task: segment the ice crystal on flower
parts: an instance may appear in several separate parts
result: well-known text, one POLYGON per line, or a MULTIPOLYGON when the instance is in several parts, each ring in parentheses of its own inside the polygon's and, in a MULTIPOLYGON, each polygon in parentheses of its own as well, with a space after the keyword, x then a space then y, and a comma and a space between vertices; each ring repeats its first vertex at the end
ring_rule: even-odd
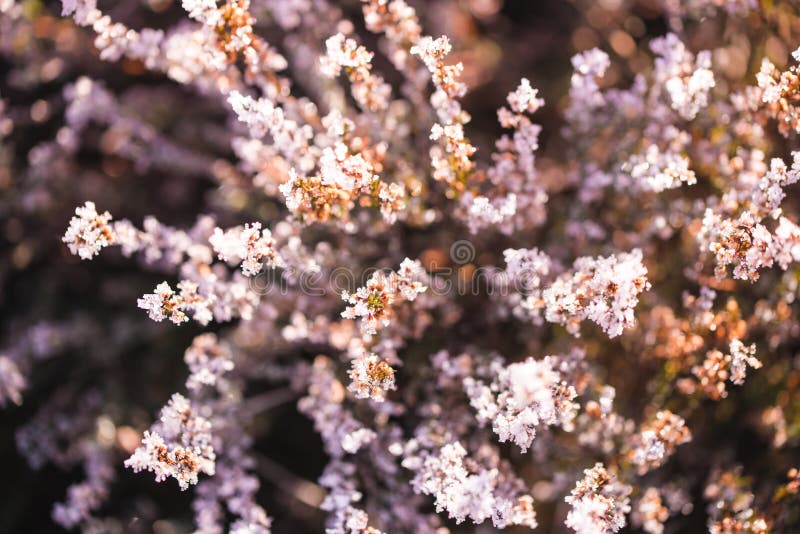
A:
POLYGON ((509 94, 507 98, 510 108, 516 113, 535 113, 540 107, 544 105, 544 100, 537 97, 539 91, 532 87, 528 79, 523 78, 520 83, 517 89, 509 94))
POLYGON ((351 364, 351 368, 348 372, 351 382, 348 387, 357 397, 362 399, 371 398, 377 401, 383 401, 387 391, 396 389, 394 376, 395 371, 386 361, 380 360, 375 354, 367 354, 362 357, 355 358, 351 364))
POLYGON ((594 258, 586 257, 577 259, 573 266, 573 271, 561 276, 542 293, 545 309, 545 318, 549 321, 564 324, 571 333, 578 333, 578 322, 586 318, 596 323, 611 337, 619 336, 624 329, 632 325, 634 320, 634 309, 638 302, 638 295, 651 287, 647 279, 647 270, 642 263, 642 251, 636 250, 615 256, 594 258))
POLYGON ((216 456, 212 447, 211 426, 209 421, 195 413, 189 401, 184 397, 176 393, 172 397, 167 405, 162 409, 159 420, 149 431, 145 431, 141 445, 124 464, 136 472, 146 470, 154 473, 157 483, 171 477, 176 479, 182 491, 198 482, 198 475, 202 473, 213 475, 216 456))
POLYGON ((471 403, 477 412, 478 421, 492 422, 492 427, 501 442, 512 441, 524 452, 530 447, 536 435, 537 428, 556 424, 570 431, 576 413, 577 405, 572 402, 577 395, 574 388, 566 383, 556 369, 556 358, 548 356, 541 360, 530 358, 523 362, 513 364, 497 369, 495 377, 491 384, 482 383, 469 377, 464 380, 464 386, 471 403))
POLYGON ((467 452, 459 442, 444 445, 437 455, 428 456, 413 482, 418 491, 435 496, 435 505, 438 511, 446 511, 458 524, 469 518, 473 523, 481 523, 490 517, 496 527, 503 528, 509 524, 520 524, 533 528, 537 527, 536 517, 532 507, 532 498, 528 496, 520 497, 515 503, 502 495, 501 480, 497 469, 482 469, 472 472, 465 464, 467 452))
MULTIPOLYGON (((760 70, 756 76, 759 87, 762 91, 761 101, 767 105, 767 109, 771 116, 777 120, 779 129, 785 137, 791 132, 800 132, 800 107, 797 102, 797 93, 800 88, 800 67, 793 65, 787 70, 782 72, 767 58, 763 58, 760 70)), ((796 63, 800 63, 800 47, 792 53, 792 57, 796 63)))
POLYGON ((453 49, 446 35, 435 39, 429 36, 421 36, 409 50, 410 54, 420 58, 432 75, 432 80, 437 90, 431 97, 431 103, 436 111, 439 122, 432 124, 430 139, 440 141, 440 146, 432 146, 430 153, 434 179, 443 181, 455 189, 461 189, 468 173, 472 171, 474 163, 471 159, 476 149, 464 135, 464 124, 470 121, 470 116, 462 109, 458 100, 466 94, 467 86, 459 80, 464 66, 460 63, 446 66, 444 59, 453 49), (442 153, 442 147, 448 156, 442 153))
POLYGON ((71 219, 69 227, 61 240, 68 245, 71 252, 83 259, 91 259, 103 249, 114 242, 115 235, 112 227, 109 223, 113 217, 108 211, 98 215, 94 202, 87 201, 83 206, 75 209, 75 216, 71 219))
POLYGON ((564 325, 571 334, 580 335, 580 322, 587 319, 596 323, 611 337, 619 336, 623 330, 632 326, 634 319, 634 309, 638 303, 638 295, 651 287, 647 277, 647 270, 642 261, 642 252, 638 250, 607 257, 584 257, 576 259, 571 269, 559 275, 553 276, 561 269, 545 254, 536 249, 509 249, 503 252, 508 266, 505 273, 507 282, 511 287, 514 313, 539 325, 543 320, 564 325))
POLYGON ((265 267, 282 266, 282 260, 275 248, 275 242, 269 229, 261 229, 261 224, 257 222, 250 224, 245 224, 243 228, 236 228, 225 231, 217 227, 209 241, 220 259, 224 261, 230 261, 241 264, 242 273, 246 276, 252 276, 257 274, 265 267))
POLYGON ((671 101, 670 106, 686 120, 693 119, 699 111, 708 105, 708 94, 715 86, 715 81, 713 73, 710 69, 711 65, 711 52, 703 51, 697 54, 696 58, 684 45, 675 34, 669 33, 665 37, 652 40, 650 47, 657 56, 655 60, 656 82, 664 84, 671 101))
POLYGON ((342 299, 349 304, 342 313, 342 317, 360 320, 362 332, 367 335, 374 335, 380 329, 389 325, 394 314, 394 307, 398 302, 415 300, 418 294, 423 293, 427 288, 420 280, 426 277, 425 272, 420 263, 406 258, 400 265, 399 269, 388 274, 378 270, 370 277, 365 286, 359 288, 352 294, 346 291, 342 292, 342 299))
POLYGON ((305 223, 324 222, 332 219, 346 222, 350 220, 352 211, 358 203, 363 205, 364 201, 371 200, 379 205, 381 213, 386 221, 393 222, 405 206, 403 201, 404 193, 402 185, 394 183, 389 184, 381 180, 375 172, 375 164, 385 150, 385 146, 376 146, 373 154, 366 153, 352 154, 345 143, 337 142, 334 146, 324 148, 319 161, 319 172, 311 176, 299 176, 294 169, 290 170, 288 180, 279 187, 285 198, 287 208, 305 223))
POLYGON ((745 379, 748 366, 757 369, 761 368, 762 364, 755 356, 756 347, 754 343, 746 347, 739 339, 733 339, 730 344, 731 372, 731 382, 736 385, 742 385, 745 379))
POLYGON ((565 524, 579 534, 613 533, 618 532, 626 525, 625 515, 630 511, 628 495, 631 489, 617 482, 613 474, 609 473, 600 462, 593 467, 585 470, 583 479, 577 481, 576 486, 565 500, 572 507, 567 516, 565 524))
POLYGON ((206 324, 211 318, 211 313, 208 308, 208 301, 197 293, 198 285, 184 280, 178 284, 178 293, 174 291, 167 282, 160 283, 155 289, 154 293, 146 294, 136 302, 138 307, 147 311, 149 316, 153 321, 160 322, 164 319, 168 319, 175 324, 180 324, 189 320, 186 311, 192 311, 195 319, 202 324, 206 324))
POLYGON ((329 38, 326 42, 327 55, 321 60, 321 68, 324 75, 330 77, 337 77, 344 68, 351 83, 353 96, 362 107, 371 111, 386 109, 392 88, 379 77, 371 73, 371 62, 373 54, 367 51, 363 46, 359 46, 353 39, 346 38, 343 34, 339 33, 329 38))
POLYGON ((698 239, 702 246, 715 255, 716 264, 715 275, 721 279, 726 276, 728 266, 732 265, 734 278, 753 281, 759 280, 761 270, 772 266, 776 261, 782 269, 787 269, 790 263, 797 261, 800 256, 798 245, 800 237, 796 224, 782 215, 781 204, 786 197, 784 189, 800 180, 800 153, 794 151, 791 169, 779 157, 771 160, 769 169, 762 168, 741 193, 735 190, 730 193, 731 203, 738 209, 738 216, 728 208, 721 206, 708 207, 705 211, 698 239), (778 220, 777 227, 771 232, 768 226, 770 218, 778 220))
POLYGON ((735 338, 730 341, 729 354, 725 354, 719 350, 715 349, 708 352, 701 364, 694 366, 691 371, 698 379, 706 394, 713 399, 725 398, 727 394, 726 382, 729 381, 736 385, 742 385, 745 379, 748 366, 754 369, 758 369, 763 365, 755 356, 756 345, 745 346, 739 339, 735 338))
MULTIPOLYGON (((657 145, 651 144, 641 153, 633 155, 628 161, 624 163, 622 169, 629 172, 635 183, 642 188, 656 192, 660 192, 678 187, 684 183, 690 185, 696 184, 696 175, 689 167, 688 159, 674 150, 661 151, 657 145)), ((679 147, 688 143, 690 137, 682 132, 676 132, 672 143, 679 147)))

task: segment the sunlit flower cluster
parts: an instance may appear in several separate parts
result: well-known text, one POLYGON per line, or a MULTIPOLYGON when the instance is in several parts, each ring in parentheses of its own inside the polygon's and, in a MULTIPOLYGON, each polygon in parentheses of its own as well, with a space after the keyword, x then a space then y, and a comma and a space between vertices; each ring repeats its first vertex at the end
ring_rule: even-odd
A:
POLYGON ((102 214, 97 213, 94 203, 87 201, 84 206, 76 208, 75 212, 76 216, 70 221, 70 225, 62 239, 68 246, 72 253, 78 255, 82 259, 90 259, 96 255, 105 247, 114 242, 115 234, 112 227, 109 223, 112 218, 110 213, 106 211, 102 214))
POLYGON ((609 473, 603 465, 599 463, 593 467, 585 470, 583 479, 579 480, 569 496, 565 498, 566 502, 571 505, 571 509, 567 516, 566 525, 579 534, 588 534, 598 532, 610 533, 620 531, 626 524, 625 516, 630 510, 628 495, 631 489, 617 482, 613 474, 609 473))
POLYGON ((426 274, 419 263, 406 258, 401 264, 397 271, 391 271, 388 275, 381 271, 377 271, 370 277, 365 286, 359 288, 353 293, 344 291, 340 297, 349 304, 342 313, 342 317, 350 319, 359 319, 362 333, 366 335, 373 335, 380 329, 389 325, 394 315, 394 307, 402 301, 414 301, 419 293, 423 293, 427 288, 420 280, 424 279, 426 274))
POLYGON ((176 479, 181 489, 186 490, 191 484, 197 484, 199 473, 214 475, 215 455, 211 442, 211 423, 201 416, 195 414, 188 400, 179 394, 175 394, 161 412, 159 421, 149 431, 145 431, 142 444, 124 464, 137 472, 143 470, 152 471, 155 475, 156 481, 163 481, 170 477, 176 479))
POLYGON ((557 357, 548 356, 539 361, 530 358, 523 362, 513 364, 497 370, 495 381, 490 385, 479 383, 470 378, 465 379, 465 386, 471 404, 476 410, 479 421, 491 422, 493 429, 501 442, 512 441, 524 452, 530 447, 536 435, 536 428, 542 426, 557 425, 571 431, 577 407, 573 402, 577 394, 573 386, 567 384, 555 368, 557 364, 557 357))

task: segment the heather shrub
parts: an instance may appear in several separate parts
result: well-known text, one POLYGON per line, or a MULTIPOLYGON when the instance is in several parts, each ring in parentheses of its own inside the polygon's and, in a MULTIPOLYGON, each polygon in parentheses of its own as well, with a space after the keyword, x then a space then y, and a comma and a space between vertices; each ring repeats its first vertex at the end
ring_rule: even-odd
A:
POLYGON ((0 0, 0 208, 2 331, 0 342, 0 454, 6 482, 0 494, 0 532, 325 533, 333 534, 509 532, 779 533, 800 531, 800 330, 794 304, 800 291, 800 146, 800 6, 790 0, 555 0, 549 3, 514 0, 150 0, 143 2, 0 0))

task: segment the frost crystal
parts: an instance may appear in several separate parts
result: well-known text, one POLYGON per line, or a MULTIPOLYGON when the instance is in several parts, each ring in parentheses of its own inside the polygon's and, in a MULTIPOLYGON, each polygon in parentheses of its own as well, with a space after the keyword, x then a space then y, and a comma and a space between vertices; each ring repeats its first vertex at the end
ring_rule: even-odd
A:
POLYGON ((343 34, 339 33, 329 38, 326 42, 327 55, 321 59, 321 70, 324 75, 332 78, 338 76, 343 68, 346 72, 352 85, 352 94, 355 99, 362 107, 371 111, 383 110, 388 106, 388 102, 391 95, 391 87, 380 77, 371 73, 371 62, 373 54, 367 51, 363 46, 359 46, 353 39, 346 38, 343 34))
POLYGON ((183 491, 198 481, 198 473, 204 473, 213 476, 216 456, 212 447, 211 426, 209 421, 194 413, 191 405, 187 399, 176 392, 161 412, 160 419, 149 431, 145 431, 142 444, 124 464, 137 472, 144 470, 153 472, 158 483, 170 477, 175 478, 183 491))
POLYGON ((373 354, 367 354, 352 360, 351 368, 348 373, 352 383, 347 387, 360 399, 371 398, 379 402, 384 400, 387 391, 396 389, 394 376, 395 371, 390 365, 373 354))
POLYGON ((548 321, 566 325, 568 331, 578 333, 578 323, 585 318, 598 324, 610 337, 619 336, 624 329, 632 325, 634 321, 634 309, 638 302, 638 294, 651 287, 647 279, 647 271, 642 262, 642 253, 639 249, 629 253, 625 253, 614 256, 593 258, 587 257, 577 259, 573 266, 574 271, 559 277, 555 282, 542 292, 545 309, 545 317, 548 321))
POLYGON ((650 47, 657 56, 655 60, 655 80, 664 85, 671 100, 671 107, 687 120, 693 119, 699 111, 707 106, 709 93, 715 86, 714 76, 711 70, 711 54, 708 50, 700 52, 695 59, 694 55, 690 53, 676 35, 670 33, 664 37, 653 40, 650 47))
POLYGON ((366 285, 357 289, 355 293, 351 294, 346 291, 342 292, 342 298, 350 305, 341 313, 342 317, 352 319, 360 319, 362 332, 366 335, 374 335, 380 329, 389 325, 394 314, 393 308, 398 302, 415 300, 418 294, 422 293, 428 288, 417 280, 427 277, 420 263, 406 258, 401 264, 397 272, 392 271, 388 275, 380 271, 375 272, 367 281, 366 285))
POLYGON ((253 276, 258 274, 264 266, 271 267, 282 265, 282 261, 275 247, 275 242, 269 229, 261 230, 261 224, 257 222, 250 224, 245 224, 243 228, 236 228, 225 231, 217 227, 209 241, 221 260, 241 264, 242 273, 246 276, 253 276))
POLYGON ((683 418, 666 410, 657 413, 654 420, 643 426, 641 433, 634 438, 635 447, 632 453, 632 459, 639 469, 639 473, 643 474, 649 470, 661 466, 666 459, 675 452, 677 447, 691 440, 691 433, 685 425, 683 418))
POLYGON ((608 473, 602 463, 598 463, 593 468, 584 470, 584 478, 577 481, 576 486, 565 500, 572 507, 567 516, 565 524, 578 534, 617 533, 626 525, 625 515, 630 511, 628 495, 631 489, 617 482, 614 476, 608 473))
POLYGON ((495 432, 501 442, 512 441, 524 452, 530 447, 535 437, 537 427, 553 425, 558 425, 570 431, 577 407, 572 401, 577 395, 574 388, 566 384, 560 375, 554 368, 557 364, 556 358, 548 356, 539 361, 532 358, 498 369, 494 381, 489 385, 477 381, 470 377, 465 379, 464 384, 467 393, 480 421, 491 421, 495 432))
POLYGON ((184 280, 178 284, 178 293, 174 292, 167 282, 160 283, 152 294, 146 294, 136 302, 138 307, 147 311, 149 316, 153 321, 160 322, 167 318, 175 324, 180 324, 189 320, 186 312, 190 310, 194 313, 193 317, 202 324, 206 324, 211 318, 207 300, 197 293, 198 285, 184 280))
POLYGON ((438 455, 427 457, 420 471, 414 479, 414 486, 422 493, 435 496, 436 511, 447 511, 449 516, 460 523, 468 518, 475 523, 481 523, 490 517, 497 528, 507 527, 506 517, 513 517, 516 521, 512 524, 521 524, 534 529, 537 525, 532 506, 532 498, 525 496, 514 502, 502 495, 502 482, 497 469, 470 471, 465 464, 467 452, 460 443, 456 442, 442 447, 438 455))
POLYGON ((76 216, 71 219, 69 227, 61 240, 68 245, 71 253, 77 255, 82 259, 90 259, 99 253, 101 249, 113 243, 116 238, 113 229, 109 224, 113 216, 108 212, 98 214, 93 202, 87 201, 83 206, 75 209, 76 216))

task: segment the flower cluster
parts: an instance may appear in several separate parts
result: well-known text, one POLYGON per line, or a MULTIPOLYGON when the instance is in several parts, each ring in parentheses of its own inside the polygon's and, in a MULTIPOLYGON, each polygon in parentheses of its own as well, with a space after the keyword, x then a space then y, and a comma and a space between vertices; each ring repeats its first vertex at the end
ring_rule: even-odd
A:
POLYGON ((223 231, 219 228, 215 229, 214 234, 210 237, 209 242, 220 259, 227 262, 240 263, 242 271, 245 276, 252 276, 257 274, 265 267, 273 267, 282 265, 282 261, 278 253, 275 249, 275 242, 269 229, 261 230, 261 224, 256 222, 252 224, 245 224, 243 228, 236 228, 223 231))
POLYGON ((384 33, 390 45, 389 57, 398 69, 404 69, 409 58, 409 50, 421 37, 422 30, 415 10, 403 0, 363 0, 364 4, 363 9, 365 23, 368 29, 375 33, 384 33))
POLYGON ((572 507, 567 516, 566 525, 579 534, 587 534, 599 532, 611 533, 620 531, 626 524, 625 516, 630 510, 628 495, 631 489, 619 483, 613 474, 609 473, 601 463, 597 463, 594 467, 584 470, 584 479, 578 480, 570 495, 565 498, 566 502, 572 507))
POLYGON ((624 329, 632 325, 634 318, 633 310, 638 303, 638 295, 651 287, 646 277, 647 270, 642 263, 642 253, 638 249, 631 252, 605 258, 592 258, 586 257, 577 259, 573 266, 574 271, 561 276, 542 293, 545 309, 545 317, 548 321, 565 324, 569 332, 577 333, 579 322, 586 319, 596 322, 611 338, 620 335, 624 329))
POLYGON ((708 92, 715 87, 714 75, 710 69, 711 65, 711 55, 709 51, 701 51, 696 58, 686 49, 684 45, 675 34, 669 34, 663 38, 656 39, 651 42, 650 47, 656 55, 655 64, 655 81, 663 85, 669 95, 670 105, 682 118, 690 120, 696 117, 697 113, 708 105, 708 92))
POLYGON ((634 526, 641 527, 643 531, 649 534, 662 534, 664 531, 664 522, 669 518, 670 510, 664 504, 661 496, 657 489, 650 487, 644 493, 638 500, 631 513, 631 522, 634 526))
POLYGON ((68 245, 69 251, 83 259, 91 259, 103 249, 113 243, 115 239, 115 234, 113 228, 109 223, 113 217, 107 211, 102 214, 98 214, 93 202, 87 201, 84 206, 75 209, 75 215, 72 219, 62 241, 68 245))
POLYGON ((612 338, 618 336, 635 321, 633 311, 638 302, 638 295, 651 287, 647 277, 647 270, 642 261, 642 252, 636 249, 631 252, 607 257, 583 257, 575 260, 572 269, 552 279, 551 270, 555 270, 551 259, 537 249, 507 249, 504 253, 507 265, 508 282, 519 292, 515 301, 515 312, 536 322, 541 322, 542 316, 549 322, 565 325, 568 331, 574 335, 578 335, 581 321, 588 319, 596 323, 612 338), (550 278, 549 284, 544 283, 550 278))
POLYGON ((146 294, 136 302, 138 307, 147 311, 150 319, 159 322, 167 318, 175 324, 180 324, 189 320, 186 311, 193 312, 193 318, 202 324, 208 323, 211 318, 211 313, 208 308, 208 303, 204 298, 197 294, 197 285, 187 281, 183 281, 178 284, 178 294, 165 282, 160 283, 152 294, 146 294))
POLYGON ((536 435, 536 428, 556 425, 570 431, 577 407, 573 401, 577 395, 574 387, 567 384, 557 370, 558 364, 556 357, 548 356, 541 360, 530 358, 523 362, 512 364, 497 370, 495 380, 489 385, 478 382, 471 378, 465 378, 465 389, 476 412, 479 421, 492 423, 493 429, 501 442, 512 441, 524 452, 530 447, 536 435))
MULTIPOLYGON (((797 98, 800 91, 800 70, 795 64, 782 73, 769 59, 763 58, 760 70, 757 76, 758 86, 763 91, 761 99, 767 106, 767 110, 771 117, 777 120, 779 129, 784 136, 788 136, 792 132, 796 133, 800 132, 800 103, 797 98)), ((800 47, 791 54, 794 61, 800 63, 800 47)))
POLYGON ((491 156, 495 164, 486 171, 497 193, 506 189, 505 195, 496 193, 493 199, 467 191, 461 202, 468 206, 467 220, 472 234, 484 228, 497 227, 508 234, 514 227, 538 226, 543 223, 547 194, 540 181, 535 165, 535 152, 538 148, 538 140, 541 127, 532 123, 527 114, 536 113, 544 104, 544 100, 537 97, 538 91, 531 86, 529 79, 523 78, 516 90, 507 95, 508 108, 502 106, 497 113, 501 127, 513 129, 513 136, 503 135, 496 143, 497 152, 491 156))
POLYGON ((366 285, 357 289, 354 293, 344 291, 340 297, 349 304, 342 313, 342 317, 349 319, 359 319, 362 333, 368 336, 376 334, 378 330, 389 325, 394 314, 394 306, 403 301, 414 301, 419 294, 425 292, 427 288, 420 280, 425 278, 425 272, 420 263, 406 258, 401 264, 397 271, 391 271, 388 275, 381 271, 376 271, 367 281, 366 285))
POLYGON ((319 173, 312 176, 298 176, 295 171, 291 170, 287 181, 279 187, 285 197, 287 208, 306 224, 334 219, 345 221, 350 220, 350 212, 356 207, 356 203, 367 206, 374 204, 378 205, 383 216, 389 222, 394 222, 404 207, 403 199, 404 193, 402 185, 384 183, 375 172, 375 168, 385 152, 385 147, 377 147, 374 153, 366 152, 368 159, 362 154, 352 154, 346 144, 339 142, 333 147, 328 147, 323 150, 319 163, 319 173))
POLYGON ((733 265, 733 278, 756 281, 762 269, 771 267, 776 262, 784 271, 791 263, 800 260, 800 228, 789 219, 781 215, 781 204, 785 197, 784 189, 800 180, 800 152, 794 152, 792 168, 788 168, 782 159, 773 159, 768 170, 764 167, 762 176, 757 175, 753 183, 739 191, 731 191, 731 203, 745 206, 737 217, 726 216, 723 205, 717 208, 708 207, 705 211, 701 233, 698 237, 702 245, 715 255, 717 277, 724 278, 728 265, 733 265), (779 220, 772 233, 765 224, 768 217, 779 220))
POLYGON ((410 49, 411 54, 419 57, 431 73, 436 92, 431 96, 431 103, 437 113, 439 122, 433 124, 430 134, 431 140, 440 141, 443 146, 435 146, 431 148, 430 153, 434 179, 445 183, 457 190, 463 189, 463 183, 474 167, 474 163, 471 159, 476 149, 465 136, 464 125, 469 122, 471 116, 462 109, 458 99, 466 93, 466 85, 459 80, 463 67, 461 63, 450 65, 445 64, 444 59, 453 49, 446 35, 435 39, 429 36, 423 36, 410 49))
POLYGON ((311 367, 308 391, 308 395, 300 400, 297 407, 309 416, 314 421, 315 427, 322 437, 329 455, 336 457, 341 457, 348 453, 354 454, 374 440, 376 436, 374 431, 362 425, 346 408, 344 404, 346 400, 346 389, 340 381, 334 375, 332 362, 327 358, 321 356, 316 358, 311 367))
POLYGON ((386 108, 391 94, 391 88, 382 78, 371 73, 371 62, 373 55, 362 46, 358 46, 354 40, 345 38, 343 34, 339 33, 331 37, 326 41, 327 55, 323 58, 321 67, 324 75, 333 78, 339 75, 342 69, 344 69, 351 83, 353 97, 363 108, 372 111, 382 110, 386 108))
POLYGON ((666 459, 673 454, 678 446, 691 441, 691 432, 685 425, 684 419, 670 411, 666 410, 658 412, 653 420, 643 425, 635 441, 637 445, 632 452, 632 459, 642 475, 651 469, 659 467, 666 459))
POLYGON ((537 526, 536 517, 532 507, 533 499, 527 494, 513 500, 503 495, 503 481, 497 469, 480 469, 470 470, 465 463, 467 452, 460 443, 456 442, 442 446, 437 455, 428 456, 413 482, 418 491, 435 496, 435 505, 438 511, 446 511, 458 524, 469 518, 475 523, 481 523, 490 518, 496 527, 503 528, 509 525, 523 525, 533 529, 537 526))
POLYGON ((88 445, 83 466, 87 478, 82 482, 70 486, 65 501, 54 505, 52 513, 53 520, 58 524, 66 529, 72 529, 90 519, 93 512, 101 507, 108 497, 111 483, 115 477, 115 471, 107 451, 99 447, 88 445))
POLYGON ((234 367, 232 356, 228 347, 218 341, 218 337, 210 332, 196 337, 183 356, 189 370, 190 374, 187 380, 187 388, 196 391, 207 386, 216 386, 219 379, 226 373, 231 371, 234 367))
POLYGON ((715 399, 723 398, 727 396, 726 382, 730 380, 735 385, 743 384, 748 366, 757 369, 763 365, 755 356, 755 344, 746 347, 739 339, 732 339, 730 345, 730 354, 725 354, 719 350, 712 350, 707 353, 701 365, 697 365, 692 368, 692 372, 697 378, 700 384, 708 396, 715 399))
POLYGON ((377 401, 384 401, 386 391, 396 389, 394 376, 395 371, 386 361, 380 360, 375 354, 369 354, 363 357, 356 358, 352 361, 351 368, 348 373, 352 383, 347 388, 354 393, 356 397, 361 399, 370 398, 377 401))
POLYGON ((740 467, 725 471, 718 469, 711 473, 709 483, 705 489, 705 496, 710 502, 710 517, 708 521, 708 533, 713 534, 725 534, 731 532, 743 532, 755 534, 765 534, 771 531, 769 523, 752 508, 754 496, 748 489, 749 482, 746 477, 742 477, 740 467))
POLYGON ((187 399, 176 392, 161 412, 159 422, 153 425, 149 431, 145 431, 142 444, 124 464, 137 472, 144 470, 153 472, 157 481, 163 481, 170 477, 176 479, 182 491, 198 482, 198 474, 203 473, 213 476, 215 468, 215 455, 212 445, 211 426, 209 421, 196 413, 187 399))
MULTIPOLYGON (((309 143, 313 135, 313 131, 311 127, 288 118, 284 109, 267 98, 256 99, 234 90, 229 93, 227 100, 239 120, 249 126, 251 139, 258 139, 268 134, 271 138, 274 148, 289 162, 295 164, 302 169, 309 169, 313 167, 313 161, 308 158, 310 148, 309 143)), ((250 143, 247 147, 249 151, 261 148, 250 143)))

